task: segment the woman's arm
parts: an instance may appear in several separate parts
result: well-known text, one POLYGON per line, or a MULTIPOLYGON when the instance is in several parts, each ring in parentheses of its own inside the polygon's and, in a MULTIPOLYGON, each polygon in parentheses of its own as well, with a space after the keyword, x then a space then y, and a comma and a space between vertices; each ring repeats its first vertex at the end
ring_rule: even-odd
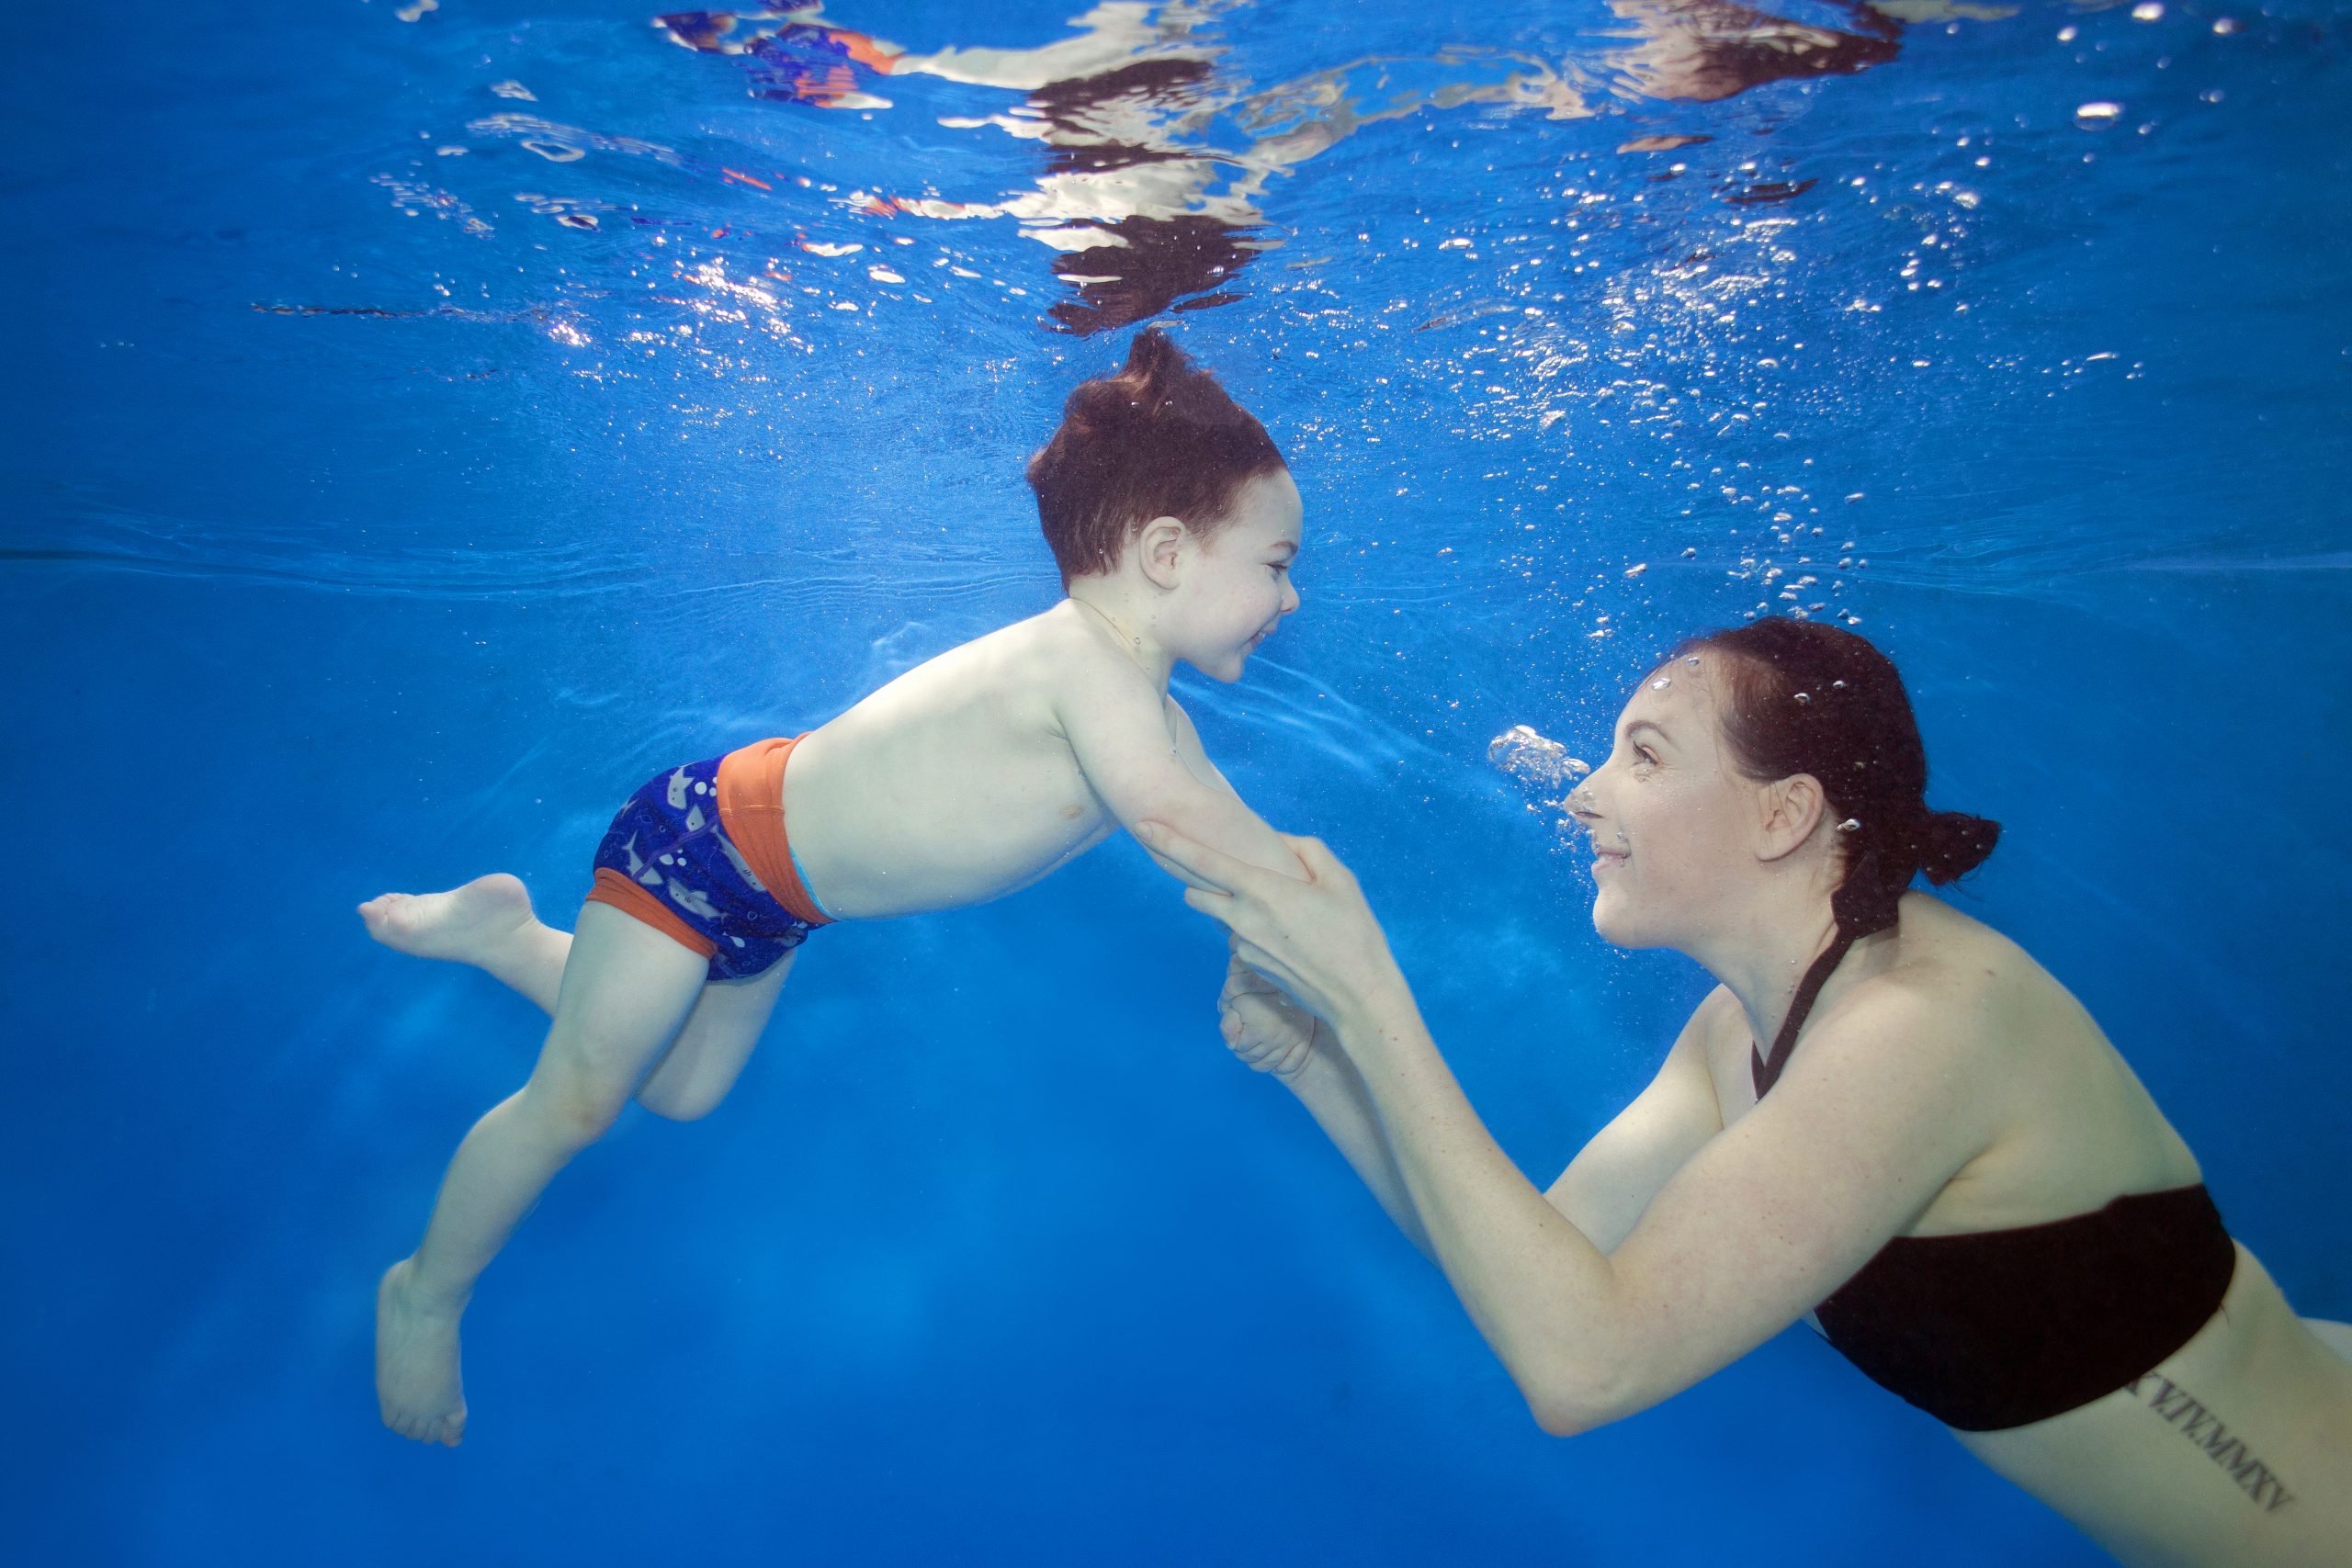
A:
POLYGON ((1358 1072, 1441 1267, 1548 1432, 1577 1432, 1647 1407, 1745 1354, 1835 1290, 1888 1239, 1909 1226, 1947 1179, 1990 1141, 1964 1074, 1970 1022, 1959 1003, 1881 986, 1875 998, 1854 994, 1818 1024, 1770 1098, 1704 1145, 1666 1182, 1613 1256, 1572 1224, 1507 1158, 1467 1102, 1429 1035, 1381 932, 1345 867, 1314 840, 1290 840, 1313 881, 1278 879, 1160 830, 1148 830, 1152 847, 1193 874, 1188 901, 1234 931, 1239 954, 1329 1021, 1358 1072))
POLYGON ((1229 1047, 1254 1069, 1271 1074, 1293 1092, 1407 1237, 1434 1262, 1435 1257, 1395 1161, 1367 1091, 1352 1066, 1328 1037, 1329 1027, 1236 957, 1220 999, 1222 1031, 1229 1047))
POLYGON ((1600 1250, 1613 1253, 1632 1231, 1662 1187, 1724 1127, 1705 1057, 1705 1036, 1726 1005, 1737 1011, 1727 992, 1719 991, 1702 1003, 1681 1031, 1650 1085, 1586 1144, 1545 1194, 1546 1200, 1600 1250))
MULTIPOLYGON (((1728 997, 1720 992, 1693 1014, 1650 1085, 1589 1141, 1545 1194, 1546 1199, 1601 1251, 1612 1251, 1628 1234, 1660 1188, 1723 1124, 1704 1057, 1704 1031, 1728 997)), ((1236 956, 1220 1001, 1223 1033, 1232 1050, 1255 1069, 1272 1075, 1292 1090, 1406 1235, 1433 1261, 1437 1261, 1363 1081, 1322 1022, 1236 956)))

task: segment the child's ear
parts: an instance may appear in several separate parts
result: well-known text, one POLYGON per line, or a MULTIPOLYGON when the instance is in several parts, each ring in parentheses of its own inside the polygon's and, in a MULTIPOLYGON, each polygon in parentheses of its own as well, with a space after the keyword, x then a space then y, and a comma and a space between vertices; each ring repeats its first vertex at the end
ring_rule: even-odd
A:
POLYGON ((1154 585, 1163 589, 1173 589, 1179 581, 1183 547, 1190 536, 1185 525, 1174 516, 1161 515, 1144 524, 1137 536, 1138 558, 1144 574, 1154 585))

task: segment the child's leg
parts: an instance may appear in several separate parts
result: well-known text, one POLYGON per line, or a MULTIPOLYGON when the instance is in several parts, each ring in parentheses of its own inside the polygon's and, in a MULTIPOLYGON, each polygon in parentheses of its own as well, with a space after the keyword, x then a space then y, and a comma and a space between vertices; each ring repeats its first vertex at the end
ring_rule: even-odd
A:
POLYGON ((448 891, 426 895, 384 894, 357 907, 371 936, 385 945, 411 954, 469 964, 481 968, 551 1014, 556 1009, 563 969, 573 938, 537 921, 523 883, 508 874, 492 874, 448 891))
POLYGON ((673 1044, 635 1091, 639 1104, 673 1121, 692 1121, 708 1114, 732 1088, 770 1019, 785 980, 798 953, 795 948, 756 977, 741 981, 712 981, 706 985, 673 1044))
MULTIPOLYGON (((387 894, 358 907, 372 936, 398 951, 474 964, 553 1013, 573 936, 537 921, 521 881, 506 874, 493 874, 447 892, 426 895, 387 894)), ((714 1110, 739 1075, 772 1013, 780 988, 797 953, 797 949, 760 976, 745 981, 707 984, 672 1046, 639 1089, 637 1099, 646 1108, 673 1120, 695 1120, 714 1110)))
POLYGON ((551 1028, 533 1074, 524 1089, 491 1111, 468 1134, 448 1168, 425 1237, 414 1255, 389 1270, 379 1294, 378 1385, 386 1424, 412 1438, 456 1445, 466 1421, 458 1366, 458 1324, 477 1279, 559 1169, 606 1131, 702 995, 707 961, 658 931, 606 906, 590 904, 582 912, 551 1028))

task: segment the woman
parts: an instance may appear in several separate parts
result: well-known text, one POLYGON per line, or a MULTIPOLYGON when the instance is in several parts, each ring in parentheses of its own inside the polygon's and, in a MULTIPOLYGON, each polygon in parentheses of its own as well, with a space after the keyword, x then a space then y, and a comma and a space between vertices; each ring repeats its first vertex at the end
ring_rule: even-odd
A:
POLYGON ((2260 1264, 2223 1231, 2188 1150, 2085 1010, 2021 949, 1909 884, 1951 881, 1991 852, 1997 825, 1925 807, 1925 755, 1899 676, 1868 641, 1820 624, 1771 619, 1690 642, 1644 681, 1619 720, 1610 757, 1567 803, 1595 849, 1595 928, 1620 946, 1677 948, 1722 982, 1685 1025, 1653 1083, 1540 1191, 1501 1153, 1452 1078, 1351 874, 1319 843, 1294 840, 1314 883, 1291 883, 1156 829, 1145 841, 1192 874, 1188 901, 1230 928, 1237 955, 1224 1001, 1227 1043, 1290 1086, 1412 1239, 1437 1260, 1547 1432, 1571 1435, 1637 1412, 1696 1382, 1804 1316, 1868 1375, 1950 1425, 1964 1446, 2132 1564, 2342 1565, 2352 1552, 2352 1328, 2298 1319, 2260 1264))

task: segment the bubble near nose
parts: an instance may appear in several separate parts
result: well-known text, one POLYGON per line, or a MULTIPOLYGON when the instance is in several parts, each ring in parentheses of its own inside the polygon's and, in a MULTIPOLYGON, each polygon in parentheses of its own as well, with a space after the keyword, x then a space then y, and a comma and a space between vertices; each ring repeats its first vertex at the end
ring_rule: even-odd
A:
POLYGON ((1555 786, 1588 774, 1592 769, 1585 762, 1567 754, 1563 744, 1544 737, 1528 726, 1519 724, 1491 741, 1487 753, 1490 763, 1512 778, 1530 784, 1555 786))

